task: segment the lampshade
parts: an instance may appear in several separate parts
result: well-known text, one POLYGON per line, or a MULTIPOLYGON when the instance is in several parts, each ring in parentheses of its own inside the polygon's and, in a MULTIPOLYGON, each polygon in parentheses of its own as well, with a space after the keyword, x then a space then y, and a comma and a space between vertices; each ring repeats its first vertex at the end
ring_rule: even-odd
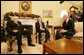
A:
POLYGON ((61 10, 60 18, 63 18, 64 15, 67 15, 68 16, 67 10, 63 10, 62 12, 61 10))

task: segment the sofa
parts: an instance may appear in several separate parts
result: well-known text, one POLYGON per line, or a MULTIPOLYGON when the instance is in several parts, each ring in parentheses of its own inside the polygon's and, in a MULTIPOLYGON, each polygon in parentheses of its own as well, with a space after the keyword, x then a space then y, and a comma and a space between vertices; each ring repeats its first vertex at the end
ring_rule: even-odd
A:
POLYGON ((75 22, 74 25, 75 25, 75 29, 76 33, 74 34, 72 38, 75 39, 82 39, 83 41, 83 22, 75 22))

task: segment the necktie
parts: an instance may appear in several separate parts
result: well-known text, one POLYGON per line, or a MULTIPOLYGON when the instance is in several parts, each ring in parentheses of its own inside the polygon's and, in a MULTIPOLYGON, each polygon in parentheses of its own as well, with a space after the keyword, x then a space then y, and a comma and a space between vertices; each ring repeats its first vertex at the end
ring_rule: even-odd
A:
POLYGON ((41 23, 40 21, 40 27, 43 28, 42 24, 41 23))
POLYGON ((17 22, 16 24, 19 26, 20 26, 17 22))
POLYGON ((66 26, 67 24, 67 19, 66 21, 66 26))

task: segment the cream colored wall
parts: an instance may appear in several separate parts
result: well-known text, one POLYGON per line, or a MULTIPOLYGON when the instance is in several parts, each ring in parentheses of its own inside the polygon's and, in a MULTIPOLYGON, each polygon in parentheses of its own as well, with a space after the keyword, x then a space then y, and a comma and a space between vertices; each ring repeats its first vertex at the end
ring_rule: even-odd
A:
POLYGON ((50 25, 57 26, 57 25, 61 25, 62 22, 61 23, 60 14, 62 10, 66 10, 69 11, 69 9, 71 6, 75 4, 71 4, 74 3, 80 5, 80 1, 69 1, 70 2, 66 1, 63 4, 58 3, 61 1, 34 1, 32 2, 33 5, 32 5, 32 13, 37 14, 37 15, 43 16, 43 10, 52 10, 53 11, 53 18, 43 18, 43 20, 46 23, 47 20, 48 20, 50 25), (70 3, 71 2, 71 3, 70 3))
POLYGON ((3 23, 3 18, 4 14, 11 11, 15 12, 19 12, 19 1, 1 1, 1 27, 3 23))
MULTIPOLYGON (((60 16, 60 12, 63 10, 68 10, 70 6, 71 8, 72 4, 66 1, 62 4, 59 3, 59 1, 32 1, 32 13, 35 14, 40 15, 42 18, 43 14, 43 10, 52 10, 53 12, 53 18, 43 18, 43 20, 46 24, 47 19, 49 22, 49 24, 54 26, 61 25, 62 21, 61 23, 60 16)), ((3 15, 7 12, 13 11, 14 12, 19 12, 19 1, 1 1, 1 22, 2 24, 3 15)), ((73 3, 80 5, 80 1, 73 1, 73 3)))
POLYGON ((44 20, 45 24, 48 19, 50 25, 60 25, 60 14, 61 10, 65 10, 64 9, 68 10, 68 8, 66 8, 71 5, 69 4, 67 7, 67 2, 66 4, 59 4, 59 1, 40 1, 36 2, 38 1, 34 1, 32 2, 33 6, 32 4, 33 9, 32 7, 32 13, 39 15, 42 17, 43 15, 43 10, 52 10, 53 12, 53 18, 43 18, 43 22, 44 20), (38 4, 39 4, 39 5, 38 6, 38 4), (63 6, 65 7, 62 7, 63 6))

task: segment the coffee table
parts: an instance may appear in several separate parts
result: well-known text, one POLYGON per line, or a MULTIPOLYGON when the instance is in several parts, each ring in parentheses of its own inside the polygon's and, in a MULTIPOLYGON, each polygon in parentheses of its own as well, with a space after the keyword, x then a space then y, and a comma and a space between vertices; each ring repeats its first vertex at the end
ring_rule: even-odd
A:
POLYGON ((64 38, 61 39, 52 41, 47 43, 43 43, 43 53, 44 55, 47 51, 48 54, 83 54, 83 43, 77 41, 71 40, 64 38))

